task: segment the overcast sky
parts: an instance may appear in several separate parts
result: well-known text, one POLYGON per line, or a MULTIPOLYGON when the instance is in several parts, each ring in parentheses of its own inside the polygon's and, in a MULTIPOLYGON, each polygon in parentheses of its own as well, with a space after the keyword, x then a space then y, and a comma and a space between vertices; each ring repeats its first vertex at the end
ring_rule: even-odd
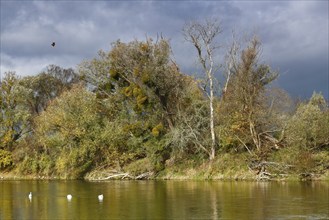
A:
POLYGON ((136 39, 143 40, 147 37, 156 37, 158 33, 170 39, 175 59, 183 72, 193 74, 196 70, 196 55, 191 45, 185 42, 181 30, 185 22, 212 17, 220 18, 224 31, 218 40, 222 45, 220 55, 225 54, 225 46, 229 44, 233 28, 241 36, 246 33, 257 33, 263 43, 262 60, 280 72, 280 76, 276 83, 295 97, 309 98, 314 91, 322 92, 328 100, 329 75, 328 65, 328 1, 190 1, 79 1, 75 0, 67 1, 31 1, 1 0, 1 73, 11 70, 22 76, 37 74, 50 64, 75 68, 81 61, 95 57, 100 49, 109 50, 112 42, 119 39, 126 42, 136 39), (56 41, 56 47, 51 47, 52 41, 56 41))

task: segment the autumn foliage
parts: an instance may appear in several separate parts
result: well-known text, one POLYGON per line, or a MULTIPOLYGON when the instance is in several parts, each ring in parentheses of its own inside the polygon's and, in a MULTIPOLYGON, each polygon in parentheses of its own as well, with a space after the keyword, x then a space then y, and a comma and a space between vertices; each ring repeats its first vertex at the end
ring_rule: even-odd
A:
MULTIPOLYGON (((169 43, 166 39, 127 42, 116 41, 109 52, 102 51, 93 59, 82 62, 77 70, 65 69, 52 65, 45 71, 34 76, 20 77, 9 71, 1 81, 0 148, 0 170, 49 177, 72 178, 82 178, 89 172, 96 170, 113 170, 129 172, 136 175, 147 172, 160 173, 169 170, 180 170, 184 163, 205 168, 209 160, 208 150, 211 145, 216 147, 216 153, 210 175, 230 169, 229 155, 239 161, 242 170, 257 170, 260 165, 275 163, 288 168, 279 171, 286 173, 310 173, 323 174, 329 170, 329 115, 328 104, 321 94, 314 93, 311 99, 295 104, 289 96, 281 90, 276 90, 270 85, 279 75, 267 65, 260 62, 260 41, 255 37, 236 56, 230 70, 230 77, 224 92, 217 92, 213 99, 214 113, 214 129, 217 139, 214 146, 209 124, 210 111, 207 97, 202 89, 203 81, 182 73, 172 57, 169 43), (279 91, 281 95, 275 95, 279 91)), ((261 167, 275 172, 271 167, 261 167)))

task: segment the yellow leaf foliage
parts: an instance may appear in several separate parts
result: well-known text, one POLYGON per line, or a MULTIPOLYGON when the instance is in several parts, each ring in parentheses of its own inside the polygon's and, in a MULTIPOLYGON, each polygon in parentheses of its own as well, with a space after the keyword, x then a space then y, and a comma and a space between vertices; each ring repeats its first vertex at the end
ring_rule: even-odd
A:
POLYGON ((152 130, 152 134, 154 137, 158 137, 160 134, 164 129, 164 127, 162 123, 160 122, 159 124, 155 126, 152 130))
POLYGON ((129 86, 125 88, 124 91, 125 96, 130 97, 131 97, 133 93, 133 88, 132 90, 131 86, 129 86))
POLYGON ((147 101, 148 97, 147 96, 139 95, 137 98, 137 103, 138 107, 141 107, 139 108, 143 107, 144 103, 147 101))
POLYGON ((117 79, 119 74, 117 70, 113 68, 111 68, 109 72, 111 77, 115 79, 117 79))
POLYGON ((133 71, 134 76, 137 77, 140 75, 140 71, 138 67, 135 67, 133 71))

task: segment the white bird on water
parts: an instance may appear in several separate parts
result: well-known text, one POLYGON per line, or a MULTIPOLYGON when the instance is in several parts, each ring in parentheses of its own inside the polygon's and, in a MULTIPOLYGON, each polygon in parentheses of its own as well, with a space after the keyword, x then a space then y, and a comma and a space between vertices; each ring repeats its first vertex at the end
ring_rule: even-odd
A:
POLYGON ((32 200, 32 192, 30 192, 28 196, 29 200, 32 200))
POLYGON ((71 201, 70 200, 72 199, 72 195, 70 194, 67 195, 67 200, 71 201))
POLYGON ((104 196, 103 195, 103 194, 99 195, 98 194, 98 199, 100 202, 103 201, 104 196))

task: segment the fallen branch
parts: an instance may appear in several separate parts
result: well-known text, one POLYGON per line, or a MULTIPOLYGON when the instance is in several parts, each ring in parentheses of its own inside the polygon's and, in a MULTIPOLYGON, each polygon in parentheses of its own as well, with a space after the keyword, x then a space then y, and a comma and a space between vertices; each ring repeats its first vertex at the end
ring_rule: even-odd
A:
POLYGON ((236 135, 235 136, 243 145, 247 150, 248 151, 250 155, 254 155, 253 154, 245 143, 236 135))
MULTIPOLYGON (((277 170, 273 173, 280 172, 286 172, 288 168, 294 167, 291 165, 274 162, 263 161, 261 162, 254 162, 247 167, 251 170, 257 171, 257 175, 256 179, 259 180, 269 180, 277 174, 275 174, 273 175, 267 171, 267 168, 270 167, 272 168, 272 172, 273 170, 277 170)), ((285 174, 279 174, 282 176, 285 174)))
POLYGON ((272 175, 270 173, 263 171, 261 171, 257 176, 257 180, 270 180, 272 175))
POLYGON ((89 180, 102 181, 114 179, 128 179, 135 180, 150 179, 154 174, 155 173, 150 171, 145 173, 144 173, 137 175, 139 176, 134 176, 127 172, 125 173, 120 173, 117 171, 114 170, 110 172, 99 172, 97 173, 102 175, 100 176, 98 176, 94 173, 90 174, 88 178, 89 180))
POLYGON ((300 173, 299 175, 301 179, 305 180, 310 179, 315 175, 312 173, 300 173))
POLYGON ((143 173, 139 175, 136 177, 135 178, 136 180, 147 179, 148 179, 155 173, 151 172, 145 172, 147 173, 143 173))
POLYGON ((119 173, 121 174, 117 174, 111 175, 107 177, 100 179, 97 180, 107 180, 116 178, 121 177, 123 177, 120 179, 123 179, 127 177, 133 177, 128 174, 130 173, 119 173))

